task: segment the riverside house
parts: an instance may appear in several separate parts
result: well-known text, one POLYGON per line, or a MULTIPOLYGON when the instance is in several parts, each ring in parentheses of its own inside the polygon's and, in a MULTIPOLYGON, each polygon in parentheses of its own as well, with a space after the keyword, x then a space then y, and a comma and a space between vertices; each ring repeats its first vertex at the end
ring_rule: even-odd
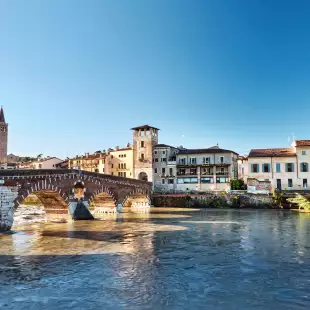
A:
POLYGON ((284 190, 309 190, 310 174, 309 170, 310 156, 310 140, 296 140, 290 148, 253 149, 250 152, 248 159, 248 178, 247 176, 248 191, 253 192, 270 192, 276 188, 284 190))

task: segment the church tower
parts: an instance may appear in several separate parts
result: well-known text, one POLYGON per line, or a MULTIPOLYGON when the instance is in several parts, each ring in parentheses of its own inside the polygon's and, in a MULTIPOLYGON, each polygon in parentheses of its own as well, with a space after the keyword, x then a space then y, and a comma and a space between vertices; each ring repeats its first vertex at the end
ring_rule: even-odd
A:
POLYGON ((3 109, 1 106, 0 115, 0 164, 8 163, 7 162, 7 153, 8 135, 8 125, 5 121, 5 118, 3 109))

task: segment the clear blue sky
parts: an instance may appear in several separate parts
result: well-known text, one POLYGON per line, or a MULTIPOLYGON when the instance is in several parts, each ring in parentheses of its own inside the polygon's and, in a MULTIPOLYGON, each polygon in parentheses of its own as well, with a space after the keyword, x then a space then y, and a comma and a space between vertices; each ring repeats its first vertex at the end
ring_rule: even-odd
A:
POLYGON ((197 1, 165 0, 125 0, 121 1, 89 0, 30 0, 26 1, 1 0, 0 6, 0 103, 4 106, 6 119, 9 123, 9 151, 21 155, 35 155, 41 153, 63 157, 125 144, 132 141, 131 127, 147 123, 160 128, 160 143, 190 147, 207 147, 219 143, 220 147, 234 150, 242 154, 253 148, 288 146, 288 137, 294 133, 297 138, 310 138, 310 1, 262 0, 207 0, 197 1))

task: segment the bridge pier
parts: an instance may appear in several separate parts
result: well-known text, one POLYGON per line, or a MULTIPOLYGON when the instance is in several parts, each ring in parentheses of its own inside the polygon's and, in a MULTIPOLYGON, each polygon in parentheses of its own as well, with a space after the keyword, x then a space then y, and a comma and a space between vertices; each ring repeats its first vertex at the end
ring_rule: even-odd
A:
POLYGON ((1 186, 0 189, 0 232, 4 232, 10 230, 13 224, 14 205, 14 201, 18 194, 14 192, 9 188, 5 186, 1 186))

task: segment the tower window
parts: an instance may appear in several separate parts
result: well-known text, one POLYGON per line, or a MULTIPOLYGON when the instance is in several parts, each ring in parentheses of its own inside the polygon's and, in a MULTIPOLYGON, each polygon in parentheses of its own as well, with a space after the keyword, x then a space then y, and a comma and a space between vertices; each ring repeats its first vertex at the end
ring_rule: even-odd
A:
POLYGON ((144 146, 144 141, 141 141, 141 148, 145 147, 144 146))

